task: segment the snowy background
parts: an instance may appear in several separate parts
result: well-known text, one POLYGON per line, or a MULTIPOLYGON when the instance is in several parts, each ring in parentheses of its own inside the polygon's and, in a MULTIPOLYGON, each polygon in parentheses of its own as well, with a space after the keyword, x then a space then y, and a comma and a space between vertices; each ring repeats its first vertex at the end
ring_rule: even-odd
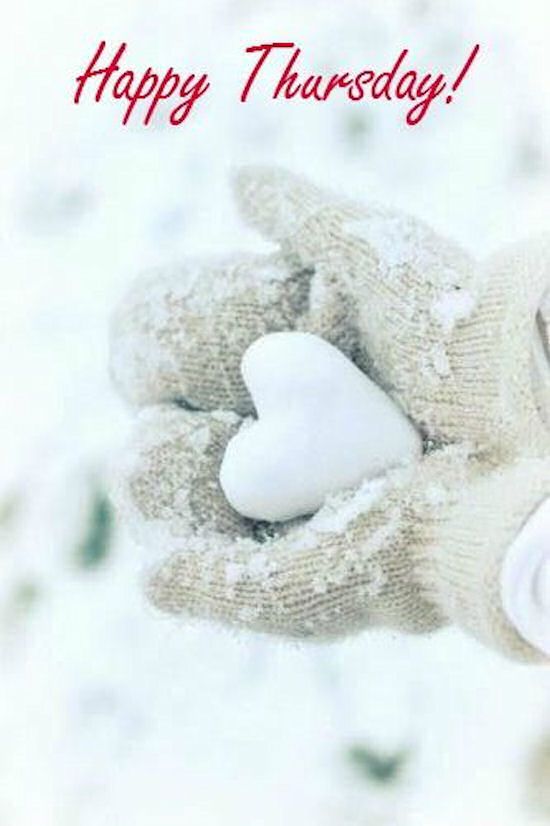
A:
POLYGON ((550 823, 550 672, 512 666, 451 630, 428 640, 377 633, 325 648, 303 648, 162 619, 140 597, 140 569, 145 560, 114 520, 105 492, 106 469, 130 425, 130 416, 109 388, 105 331, 111 308, 137 269, 190 254, 263 247, 237 220, 226 182, 231 166, 258 160, 285 165, 353 195, 397 205, 420 215, 482 256, 509 240, 547 227, 550 189, 550 108, 547 49, 550 21, 546 0, 399 0, 290 2, 261 0, 129 0, 82 2, 25 0, 3 11, 1 53, 2 101, 0 227, 2 246, 0 360, 4 397, 0 418, 3 439, 0 477, 0 826, 231 826, 235 824, 342 826, 523 826, 550 823), (406 44, 417 63, 457 72, 475 42, 484 49, 451 107, 436 104, 420 126, 408 130, 397 105, 277 105, 255 96, 243 107, 236 99, 250 64, 246 44, 292 38, 303 47, 305 62, 331 70, 389 64, 406 44), (214 86, 182 128, 122 126, 117 106, 73 105, 74 81, 101 40, 129 43, 128 63, 209 70, 214 86))

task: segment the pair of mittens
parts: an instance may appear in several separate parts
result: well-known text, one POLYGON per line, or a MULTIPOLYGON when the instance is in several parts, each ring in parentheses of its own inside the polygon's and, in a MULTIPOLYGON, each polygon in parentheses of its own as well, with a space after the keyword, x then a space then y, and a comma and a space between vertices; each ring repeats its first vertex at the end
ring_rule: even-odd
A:
POLYGON ((153 603, 166 612, 214 620, 295 638, 333 638, 375 625, 423 633, 454 621, 487 644, 517 658, 536 662, 543 654, 520 634, 505 612, 501 596, 501 573, 507 551, 527 520, 550 493, 550 441, 546 423, 550 410, 550 373, 544 297, 550 276, 550 238, 540 238, 480 263, 415 219, 376 207, 362 207, 330 195, 302 179, 277 169, 244 169, 235 180, 236 197, 245 220, 278 246, 270 256, 241 256, 225 262, 192 263, 142 277, 124 298, 112 321, 112 375, 123 396, 141 410, 133 439, 119 461, 115 494, 131 530, 154 554, 146 588, 153 603), (254 408, 239 370, 246 347, 265 333, 291 330, 315 332, 344 352, 402 408, 424 438, 421 458, 332 498, 316 515, 281 524, 255 523, 235 513, 226 500, 217 480, 225 446, 254 408))

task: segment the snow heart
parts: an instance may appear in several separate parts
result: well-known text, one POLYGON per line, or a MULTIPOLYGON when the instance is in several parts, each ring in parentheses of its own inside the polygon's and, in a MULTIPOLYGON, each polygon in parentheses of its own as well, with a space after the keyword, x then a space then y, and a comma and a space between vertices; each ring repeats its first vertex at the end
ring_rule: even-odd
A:
POLYGON ((251 345, 244 355, 241 366, 242 374, 256 407, 258 420, 244 425, 228 444, 220 471, 220 483, 229 502, 241 515, 258 520, 281 521, 312 513, 320 508, 328 495, 384 473, 388 469, 420 455, 421 439, 412 424, 388 396, 336 348, 321 338, 308 333, 289 332, 265 335, 251 345))

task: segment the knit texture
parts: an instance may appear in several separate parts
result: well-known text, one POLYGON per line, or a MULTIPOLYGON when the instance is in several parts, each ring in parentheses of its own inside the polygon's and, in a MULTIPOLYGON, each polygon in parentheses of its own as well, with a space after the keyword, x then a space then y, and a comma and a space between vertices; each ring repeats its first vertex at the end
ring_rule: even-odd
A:
POLYGON ((357 349, 355 331, 347 322, 348 315, 347 302, 321 268, 317 271, 296 265, 278 255, 264 256, 244 255, 219 262, 189 262, 180 267, 147 273, 132 286, 121 302, 113 320, 112 377, 124 397, 137 406, 166 401, 181 401, 191 407, 204 410, 231 409, 242 414, 253 412, 253 406, 240 373, 241 357, 251 343, 266 333, 299 329, 317 332, 352 358, 357 349))
POLYGON ((413 632, 431 631, 451 620, 485 643, 521 660, 539 661, 539 654, 519 637, 505 617, 500 603, 499 580, 503 555, 526 518, 550 492, 547 415, 550 410, 546 289, 550 274, 550 244, 547 237, 513 249, 480 264, 418 220, 382 208, 358 206, 331 195, 304 180, 277 170, 254 169, 241 172, 235 180, 236 197, 244 218, 280 249, 265 257, 244 255, 226 262, 189 263, 177 270, 153 273, 140 280, 123 299, 112 325, 112 375, 121 392, 134 405, 145 407, 132 440, 119 461, 114 493, 129 526, 159 561, 149 570, 147 592, 154 605, 170 613, 214 620, 290 637, 328 639, 377 625, 413 632), (423 434, 425 449, 422 460, 332 497, 314 517, 276 526, 253 522, 237 515, 226 502, 217 480, 224 448, 253 407, 239 372, 241 358, 249 343, 267 332, 297 329, 317 333, 341 349, 400 405, 423 434))

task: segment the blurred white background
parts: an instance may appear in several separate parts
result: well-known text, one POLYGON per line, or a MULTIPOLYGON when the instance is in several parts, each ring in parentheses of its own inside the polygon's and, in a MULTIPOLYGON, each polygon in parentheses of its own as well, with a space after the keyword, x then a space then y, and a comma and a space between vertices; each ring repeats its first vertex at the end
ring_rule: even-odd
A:
POLYGON ((100 0, 83 2, 25 0, 2 11, 2 98, 0 224, 2 254, 0 356, 4 401, 0 411, 3 439, 0 485, 0 826, 177 826, 311 824, 318 826, 526 826, 550 822, 550 673, 510 665, 453 631, 420 640, 380 633, 324 648, 301 648, 159 618, 141 599, 139 570, 146 561, 115 523, 105 493, 106 468, 131 421, 109 386, 106 343, 109 312, 134 273, 147 264, 261 245, 237 220, 226 181, 234 165, 251 160, 281 164, 350 194, 398 206, 420 215, 482 257, 507 241, 547 227, 550 187, 550 98, 548 94, 550 14, 546 0, 396 0, 299 2, 258 0, 157 0, 100 0), (255 94, 244 107, 237 98, 252 61, 245 46, 275 39, 296 40, 313 70, 387 66, 406 45, 415 63, 456 72, 476 41, 483 50, 451 107, 435 104, 419 127, 407 128, 398 106, 331 102, 324 105, 277 104, 255 94), (127 40, 129 66, 208 70, 213 87, 182 127, 122 125, 119 106, 93 104, 89 92, 78 107, 72 104, 75 80, 103 38, 112 48, 127 40))

